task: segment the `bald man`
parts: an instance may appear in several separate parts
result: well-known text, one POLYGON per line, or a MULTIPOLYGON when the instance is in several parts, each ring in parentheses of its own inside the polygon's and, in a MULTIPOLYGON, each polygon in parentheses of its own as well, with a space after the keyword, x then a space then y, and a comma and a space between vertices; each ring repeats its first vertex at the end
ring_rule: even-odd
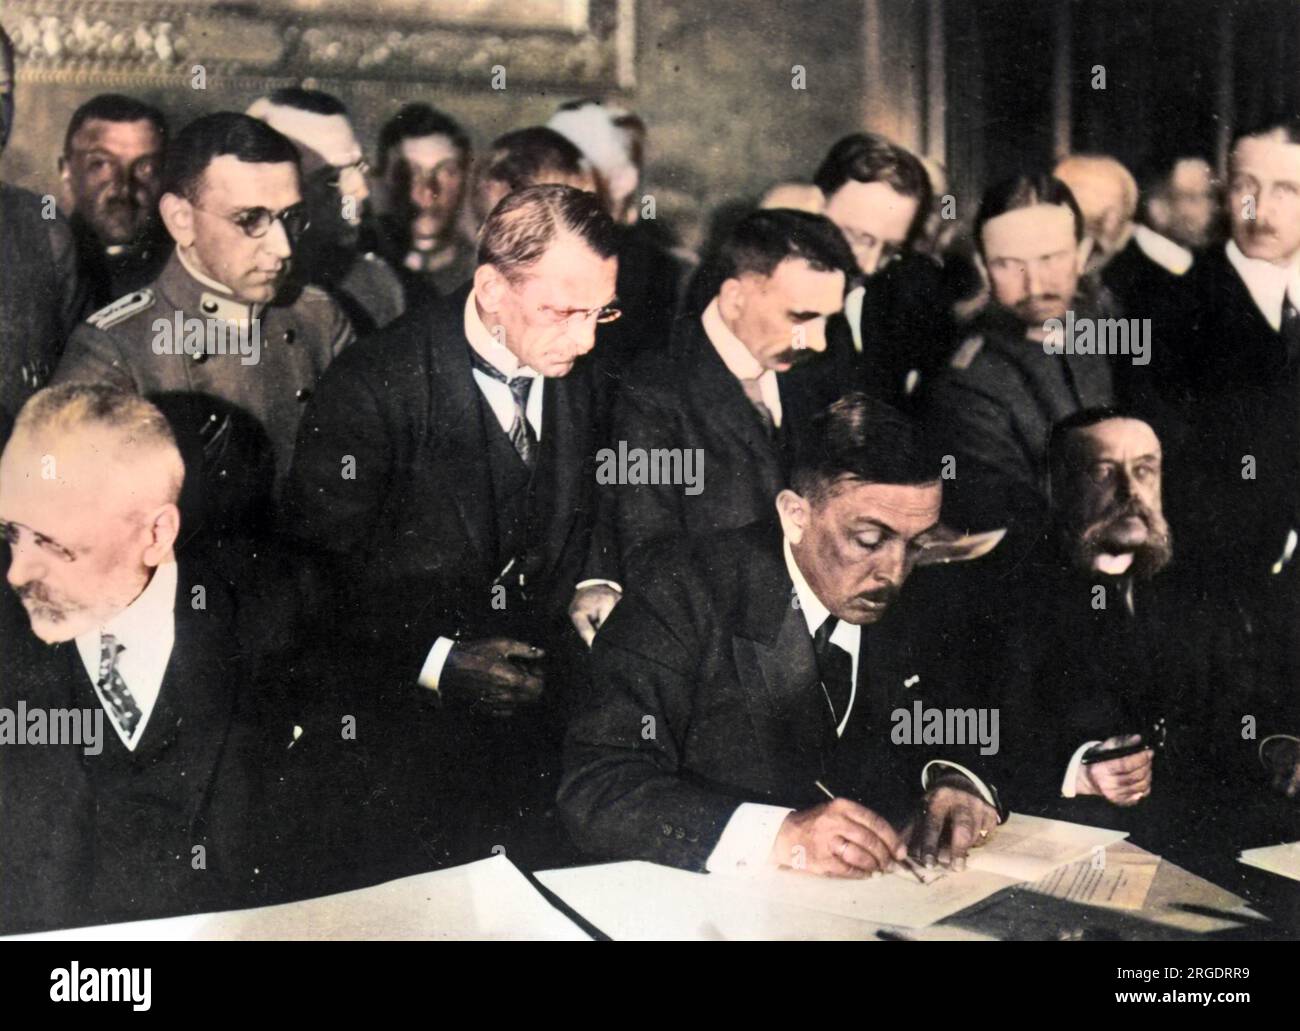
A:
POLYGON ((1088 271, 1095 272, 1124 315, 1133 318, 1159 318, 1173 302, 1180 277, 1192 266, 1191 252, 1136 221, 1139 198, 1138 185, 1129 170, 1117 160, 1105 155, 1081 154, 1069 156, 1057 165, 1054 175, 1071 189, 1083 214, 1086 232, 1093 242, 1088 271))
POLYGON ((135 394, 99 385, 70 384, 41 390, 23 406, 0 462, 0 522, 10 553, 3 610, 5 648, 0 660, 0 708, 19 717, 0 733, 0 928, 9 932, 163 916, 253 903, 260 891, 251 810, 258 796, 253 724, 237 691, 248 683, 247 642, 235 628, 236 606, 219 581, 175 556, 183 466, 174 436, 160 410, 135 394))
POLYGON ((292 141, 300 154, 303 199, 308 221, 294 264, 294 279, 324 288, 344 310, 358 334, 369 333, 392 322, 405 311, 406 294, 400 277, 382 257, 361 247, 364 206, 370 195, 368 167, 344 104, 329 93, 288 86, 254 102, 246 113, 263 121, 292 141))

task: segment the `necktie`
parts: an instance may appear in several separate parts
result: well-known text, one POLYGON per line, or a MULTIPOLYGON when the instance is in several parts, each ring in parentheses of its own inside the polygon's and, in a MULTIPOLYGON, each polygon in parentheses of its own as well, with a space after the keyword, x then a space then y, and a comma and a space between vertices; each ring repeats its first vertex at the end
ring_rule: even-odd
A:
POLYGON ((508 433, 509 438, 520 458, 530 470, 535 466, 538 448, 538 441, 526 414, 527 399, 534 379, 528 376, 508 377, 471 347, 470 358, 472 367, 491 378, 507 385, 512 395, 515 409, 514 419, 508 433))
POLYGON ((1284 299, 1280 331, 1287 349, 1287 364, 1293 367, 1300 359, 1300 313, 1294 305, 1288 292, 1284 299))
POLYGON ((128 738, 132 736, 143 714, 117 668, 118 657, 124 649, 112 634, 101 634, 101 653, 97 686, 109 711, 128 738))
POLYGON ((819 673, 837 725, 842 722, 848 710, 852 692, 852 659, 848 652, 830 640, 838 620, 833 616, 828 616, 814 635, 814 645, 819 673))
POLYGON ((740 379, 741 384, 746 396, 756 411, 763 425, 765 432, 769 438, 773 436, 776 428, 773 414, 764 401, 762 396, 761 385, 762 373, 760 376, 750 379, 740 379))

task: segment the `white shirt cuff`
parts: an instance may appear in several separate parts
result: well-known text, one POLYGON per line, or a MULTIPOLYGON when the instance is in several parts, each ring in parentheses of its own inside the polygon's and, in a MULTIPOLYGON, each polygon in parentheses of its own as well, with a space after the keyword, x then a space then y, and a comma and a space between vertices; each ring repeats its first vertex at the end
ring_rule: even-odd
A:
POLYGON ((968 778, 986 803, 995 809, 999 808, 991 791, 983 781, 969 769, 955 762, 948 760, 936 759, 928 762, 922 771, 921 782, 923 791, 928 790, 930 769, 935 766, 946 767, 956 771, 968 778))
POLYGON ((439 637, 432 646, 423 664, 418 677, 418 684, 434 691, 438 691, 441 674, 449 654, 455 643, 451 638, 439 637))
POLYGON ((1073 755, 1067 767, 1066 774, 1061 786, 1061 796, 1065 798, 1076 798, 1076 788, 1077 776, 1082 764, 1082 758, 1089 751, 1103 742, 1100 741, 1089 741, 1080 746, 1073 755))
POLYGON ((605 579, 596 578, 582 581, 576 584, 575 590, 579 590, 591 586, 602 585, 607 586, 620 594, 624 593, 621 585, 614 581, 605 579))
POLYGON ((741 803, 731 816, 715 848, 706 861, 706 870, 711 873, 757 873, 770 867, 770 855, 781 826, 792 809, 757 803, 741 803))

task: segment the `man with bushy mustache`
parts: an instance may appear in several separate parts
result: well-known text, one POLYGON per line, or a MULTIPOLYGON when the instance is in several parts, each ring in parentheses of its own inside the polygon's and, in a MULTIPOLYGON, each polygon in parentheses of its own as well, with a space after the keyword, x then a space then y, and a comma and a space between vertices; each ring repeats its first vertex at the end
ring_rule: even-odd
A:
POLYGON ((1011 605, 999 608, 1007 675, 998 689, 1010 719, 1004 718, 1004 752, 1016 762, 1018 808, 1037 808, 1081 822, 1105 822, 1107 806, 1141 807, 1135 825, 1153 826, 1149 796, 1160 795, 1155 812, 1171 814, 1191 796, 1191 782, 1207 790, 1240 790, 1254 761, 1255 741, 1242 735, 1242 717, 1256 710, 1250 699, 1256 677, 1245 623, 1231 597, 1210 582, 1202 590, 1173 559, 1172 535, 1162 509, 1162 445, 1151 425, 1116 408, 1086 409, 1055 424, 1049 441, 1050 522, 1037 547, 998 590, 1010 593, 1011 605), (1082 801, 1092 795, 1109 806, 1082 801))
POLYGON ((713 270, 715 294, 701 315, 680 317, 664 347, 652 348, 628 369, 613 412, 612 441, 632 449, 694 452, 704 457, 703 489, 686 493, 680 483, 620 484, 609 488, 624 563, 635 577, 639 558, 648 543, 685 534, 737 528, 769 515, 773 498, 787 485, 792 456, 813 415, 851 386, 847 376, 836 381, 825 360, 827 319, 843 305, 847 270, 853 266, 853 253, 835 225, 822 216, 782 209, 756 211, 737 223, 724 243, 713 270))

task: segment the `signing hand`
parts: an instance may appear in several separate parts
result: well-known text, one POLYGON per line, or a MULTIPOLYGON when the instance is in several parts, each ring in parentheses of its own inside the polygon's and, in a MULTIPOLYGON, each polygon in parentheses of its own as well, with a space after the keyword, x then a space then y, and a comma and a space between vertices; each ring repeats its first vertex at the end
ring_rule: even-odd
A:
POLYGON ((457 642, 449 653, 440 679, 439 688, 448 698, 475 706, 482 705, 495 716, 506 717, 513 715, 516 707, 536 702, 543 695, 544 675, 532 665, 545 657, 542 649, 508 638, 498 637, 466 642, 457 642))
POLYGON ((568 610, 570 618, 585 644, 590 648, 597 632, 621 599, 621 593, 607 584, 592 584, 576 590, 568 610))
MULTIPOLYGON (((1133 755, 1089 765, 1081 763, 1076 778, 1076 795, 1100 795, 1113 804, 1125 807, 1134 805, 1150 794, 1152 787, 1154 751, 1149 748, 1133 755)), ((1098 749, 1105 750, 1140 743, 1140 735, 1110 737, 1098 749)))
POLYGON ((967 778, 957 773, 937 778, 923 798, 921 816, 905 830, 904 836, 911 858, 932 868, 937 862, 956 871, 964 870, 969 850, 984 844, 994 832, 998 824, 998 811, 981 797, 967 778))
POLYGON ((855 802, 840 797, 811 808, 787 815, 779 831, 771 853, 772 861, 778 865, 827 876, 858 878, 887 871, 905 855, 903 844, 895 831, 885 819, 855 802))

